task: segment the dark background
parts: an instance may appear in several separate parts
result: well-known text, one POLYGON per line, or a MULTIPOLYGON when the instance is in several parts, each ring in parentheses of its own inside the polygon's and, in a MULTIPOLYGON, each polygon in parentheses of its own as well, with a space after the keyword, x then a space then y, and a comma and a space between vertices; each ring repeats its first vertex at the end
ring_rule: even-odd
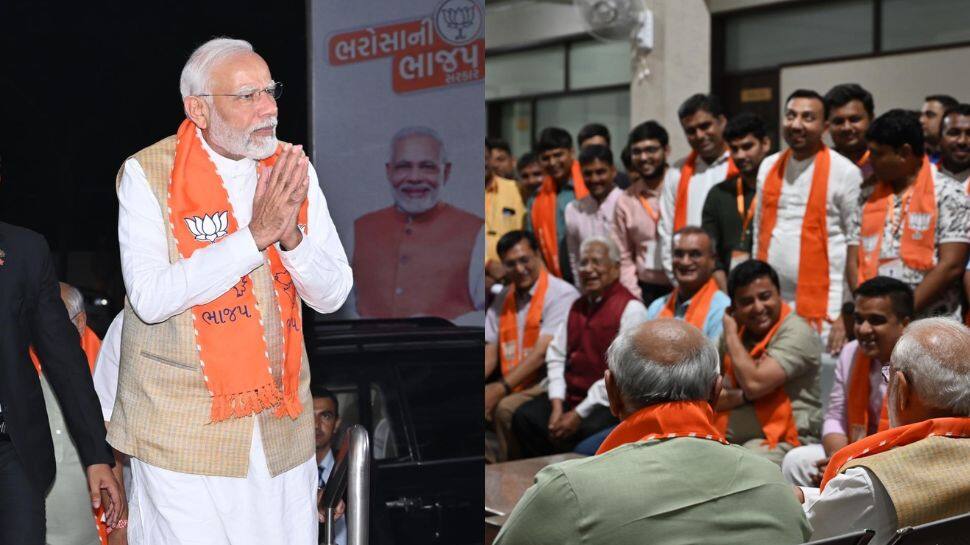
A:
POLYGON ((281 140, 307 144, 306 16, 304 0, 175 1, 83 2, 64 0, 0 0, 0 176, 0 221, 28 227, 45 235, 53 250, 61 279, 83 289, 86 295, 97 293, 108 296, 111 315, 122 307, 124 290, 118 253, 115 177, 126 157, 173 133, 184 118, 178 86, 181 68, 193 50, 211 37, 226 36, 248 40, 267 61, 275 80, 283 82, 278 131, 281 140))

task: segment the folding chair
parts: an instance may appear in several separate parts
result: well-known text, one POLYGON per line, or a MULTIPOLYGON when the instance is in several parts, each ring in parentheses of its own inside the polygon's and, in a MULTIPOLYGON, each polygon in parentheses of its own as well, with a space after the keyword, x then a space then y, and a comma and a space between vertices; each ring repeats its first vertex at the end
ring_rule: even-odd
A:
POLYGON ((912 527, 907 527, 899 529, 888 545, 962 545, 970 541, 970 513, 959 515, 912 527))
POLYGON ((873 530, 867 529, 859 531, 832 537, 816 541, 812 541, 805 544, 806 545, 867 545, 875 533, 873 530))

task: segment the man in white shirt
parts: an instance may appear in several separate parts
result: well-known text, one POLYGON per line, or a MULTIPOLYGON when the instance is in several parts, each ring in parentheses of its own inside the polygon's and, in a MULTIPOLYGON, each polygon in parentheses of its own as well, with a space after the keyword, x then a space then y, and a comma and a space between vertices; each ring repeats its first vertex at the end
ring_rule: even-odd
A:
POLYGON ((302 344, 300 300, 322 314, 340 309, 352 287, 352 274, 315 173, 300 146, 279 145, 275 132, 280 84, 272 80, 268 66, 247 42, 223 38, 209 41, 195 50, 183 69, 180 85, 186 117, 177 137, 169 137, 127 159, 118 177, 120 255, 127 293, 118 389, 108 438, 113 447, 130 455, 135 486, 130 501, 132 541, 160 545, 193 542, 216 544, 315 544, 317 539, 316 472, 308 362, 302 344), (205 197, 207 210, 192 210, 193 196, 205 197), (239 300, 236 307, 211 310, 212 304, 239 300), (263 335, 238 335, 242 328, 262 330, 263 335))
POLYGON ((518 408, 513 416, 513 430, 527 458, 571 450, 582 440, 618 422, 607 407, 588 397, 589 388, 604 376, 606 368, 606 350, 619 331, 638 325, 646 320, 646 307, 619 282, 619 252, 612 240, 604 237, 591 237, 584 241, 580 251, 581 256, 579 273, 582 283, 582 296, 573 303, 566 321, 559 329, 546 351, 546 365, 549 382, 547 396, 538 396, 518 408))
POLYGON ((812 541, 864 529, 876 531, 871 543, 881 545, 890 540, 898 528, 926 523, 966 512, 966 499, 970 494, 970 418, 970 367, 965 356, 970 350, 970 330, 957 322, 944 318, 929 318, 911 323, 894 348, 889 366, 885 368, 884 377, 888 379, 890 428, 841 449, 832 457, 822 482, 822 489, 800 488, 795 491, 804 498, 803 506, 813 530, 812 541))
POLYGON ((664 184, 660 205, 659 237, 663 266, 668 278, 673 282, 672 254, 673 234, 679 229, 688 225, 701 226, 703 208, 707 195, 711 188, 737 172, 731 161, 728 147, 723 139, 723 131, 727 122, 719 98, 714 95, 695 94, 687 99, 678 109, 678 117, 692 151, 686 158, 675 163, 680 172, 679 177, 670 179, 664 184))
MULTIPOLYGON (((316 457, 318 468, 318 487, 322 490, 325 486, 335 466, 334 447, 333 443, 336 430, 340 429, 339 403, 335 394, 328 389, 318 385, 312 385, 311 390, 313 402, 315 430, 316 457)), ((335 520, 335 544, 340 545, 345 545, 347 538, 346 518, 341 517, 335 520)), ((319 531, 323 532, 322 525, 319 531)))
MULTIPOLYGON (((579 272, 579 249, 584 239, 594 236, 609 237, 611 232, 616 204, 623 192, 613 184, 616 174, 612 152, 608 147, 601 145, 589 145, 581 149, 578 159, 583 178, 589 191, 589 196, 568 203, 564 212, 567 232, 566 239, 571 270, 579 272)), ((581 287, 578 273, 573 280, 577 288, 581 287)))
MULTIPOLYGON (((754 221, 752 256, 770 264, 778 272, 782 298, 794 307, 794 311, 821 330, 824 339, 828 339, 829 351, 836 354, 844 342, 844 327, 840 318, 845 278, 846 258, 846 236, 855 209, 862 180, 860 169, 850 160, 826 147, 821 139, 826 127, 827 112, 823 98, 814 91, 797 90, 786 100, 783 136, 790 149, 769 156, 761 164, 758 177, 757 205, 754 221), (806 247, 806 252, 827 250, 827 293, 820 294, 821 301, 806 291, 800 298, 797 288, 804 290, 807 283, 823 283, 825 278, 799 278, 803 262, 802 245, 809 238, 818 248, 806 247), (817 225, 804 225, 805 215, 813 210, 809 206, 814 183, 825 184, 826 193, 819 196, 817 218, 824 221, 824 231, 817 225), (816 160, 827 154, 828 176, 815 181, 816 160), (777 183, 767 185, 773 198, 765 200, 766 183, 772 180, 777 183), (814 302, 820 309, 798 308, 814 302), (783 172, 778 172, 779 160, 784 160, 783 172), (766 218, 775 220, 766 223, 766 218)), ((823 258, 813 254, 812 259, 823 258)), ((816 276, 825 276, 822 270, 816 276)), ((855 283, 850 279, 850 288, 855 283)))

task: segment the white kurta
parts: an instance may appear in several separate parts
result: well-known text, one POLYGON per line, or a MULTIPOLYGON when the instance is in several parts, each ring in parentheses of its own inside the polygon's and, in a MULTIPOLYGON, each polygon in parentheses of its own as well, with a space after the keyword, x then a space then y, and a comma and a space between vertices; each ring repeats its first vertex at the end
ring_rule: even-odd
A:
POLYGON ((832 478, 820 496, 818 488, 802 488, 805 495, 804 510, 813 529, 812 540, 818 540, 864 529, 871 529, 876 532, 871 541, 874 545, 888 542, 897 529, 894 505, 884 486, 863 467, 853 467, 832 478))
MULTIPOLYGON (((316 457, 274 478, 270 477, 255 417, 248 476, 244 479, 177 473, 135 460, 131 461, 134 484, 130 508, 130 541, 135 545, 200 544, 307 545, 316 544, 318 525, 316 506, 316 457)), ((215 153, 199 135, 202 145, 213 161, 227 191, 239 229, 189 257, 170 264, 163 210, 150 188, 141 165, 134 158, 126 161, 119 189, 119 238, 122 268, 128 298, 136 314, 147 323, 158 323, 198 305, 214 300, 265 261, 248 228, 257 181, 256 162, 248 159, 232 160, 215 153)), ((280 251, 281 261, 291 275, 301 299, 320 313, 334 312, 343 304, 352 286, 352 273, 329 212, 315 172, 311 165, 307 232, 298 246, 290 251, 280 251)))
MULTIPOLYGON (((778 274, 781 286, 781 296, 789 305, 794 305, 800 258, 801 229, 806 210, 814 172, 814 156, 801 162, 791 156, 786 167, 778 205, 777 222, 771 237, 771 242, 768 253, 768 262, 778 274)), ((847 235, 857 202, 862 179, 861 172, 855 164, 834 151, 830 151, 830 167, 827 191, 826 221, 828 234, 829 288, 827 311, 832 320, 840 314, 843 301, 845 275, 847 235)), ((761 213, 761 202, 765 180, 781 154, 776 153, 764 160, 759 168, 757 196, 758 202, 753 223, 753 256, 757 256, 761 213)))
MULTIPOLYGON (((727 150, 710 165, 698 156, 695 163, 695 170, 688 188, 688 202, 686 218, 686 225, 701 226, 703 207, 710 189, 726 179, 730 156, 727 150)), ((672 266, 672 241, 676 199, 680 177, 679 169, 683 167, 685 159, 677 162, 676 167, 670 176, 666 177, 660 200, 660 221, 658 227, 659 242, 664 271, 671 282, 675 283, 672 266)))

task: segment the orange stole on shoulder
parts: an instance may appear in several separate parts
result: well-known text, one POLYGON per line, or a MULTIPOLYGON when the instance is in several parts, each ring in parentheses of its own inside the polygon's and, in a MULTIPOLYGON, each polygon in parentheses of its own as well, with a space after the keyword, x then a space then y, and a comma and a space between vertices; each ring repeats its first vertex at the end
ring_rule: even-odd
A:
MULTIPOLYGON (((289 273, 283 265, 273 245, 266 248, 264 255, 274 279, 274 286, 284 339, 283 385, 282 393, 272 378, 261 312, 248 275, 217 299, 191 308, 204 381, 212 397, 211 420, 216 422, 233 417, 243 417, 274 407, 277 418, 287 414, 294 419, 303 411, 297 394, 302 356, 302 329, 301 306, 289 273)), ((218 237, 211 241, 192 232, 215 233, 217 237, 234 233, 240 228, 222 180, 210 158, 202 146, 193 123, 185 119, 178 130, 175 157, 169 187, 169 222, 181 258, 188 258, 196 251, 218 242, 218 237), (208 229, 217 219, 222 229, 208 229)), ((307 226, 307 200, 304 201, 298 213, 297 224, 307 226)), ((273 166, 282 149, 279 145, 275 154, 259 162, 265 169, 273 166)))
MULTIPOLYGON (((556 222, 556 203, 558 194, 556 184, 550 176, 546 175, 532 205, 531 214, 533 229, 539 243, 541 252, 547 268, 554 275, 561 278, 563 275, 562 266, 559 261, 559 246, 556 222)), ((585 198, 589 193, 582 176, 578 160, 574 159, 571 168, 571 177, 576 200, 585 198)))
MULTIPOLYGON (((713 298, 719 289, 715 281, 712 277, 693 296, 683 319, 703 332, 706 320, 709 313, 713 298)), ((662 318, 675 318, 675 313, 676 303, 679 291, 679 286, 670 295, 668 300, 658 316, 662 318)))
POLYGON ((965 437, 970 436, 970 418, 964 417, 948 417, 927 420, 903 426, 892 428, 869 436, 859 441, 850 444, 836 452, 831 458, 825 471, 819 490, 823 490, 829 481, 837 475, 845 464, 854 459, 873 455, 888 451, 894 448, 904 446, 932 436, 965 437))
MULTIPOLYGON (((499 352, 503 377, 522 362, 527 353, 531 351, 535 345, 539 336, 545 296, 548 288, 549 274, 544 268, 538 278, 535 291, 531 299, 524 326, 521 351, 518 342, 517 313, 517 306, 514 286, 510 287, 502 308, 502 312, 499 319, 499 352)), ((518 384, 512 391, 521 391, 535 383, 538 377, 538 370, 518 384)))
MULTIPOLYGON (((795 424, 791 401, 784 389, 783 384, 772 392, 762 397, 752 401, 756 415, 765 436, 765 443, 771 448, 775 448, 779 442, 785 442, 794 446, 799 446, 798 431, 795 424)), ((768 345, 781 325, 791 312, 791 308, 787 304, 782 303, 781 313, 778 321, 766 335, 751 349, 749 353, 757 366, 759 357, 764 354, 768 345)), ((715 425, 721 434, 725 434, 729 421, 730 411, 721 411, 715 415, 715 425)), ((737 385, 738 383, 733 370, 732 359, 727 353, 723 358, 724 375, 737 385)), ((743 327, 739 334, 744 334, 743 327)))
MULTIPOLYGON (((687 225, 687 212, 689 197, 688 189, 692 178, 696 170, 696 163, 698 156, 697 151, 691 151, 681 169, 679 181, 675 200, 674 225, 674 233, 687 225)), ((727 172, 725 179, 729 179, 739 175, 740 173, 733 161, 733 159, 729 158, 727 172)))
MULTIPOLYGON (((857 348, 855 353, 850 376, 846 406, 849 429, 848 438, 850 443, 860 440, 868 435, 869 423, 869 404, 871 384, 869 372, 871 365, 871 359, 863 352, 861 348, 857 348)), ((888 428, 888 409, 887 396, 883 396, 883 400, 877 432, 883 431, 888 428)))
MULTIPOLYGON (((904 194, 900 221, 903 229, 900 245, 900 258, 909 268, 924 271, 934 268, 935 235, 938 213, 935 197, 935 186, 929 161, 924 161, 915 182, 904 194), (914 229, 914 224, 921 229, 914 229)), ((893 188, 887 183, 880 181, 876 185, 872 193, 863 206, 861 215, 860 246, 858 253, 859 267, 859 284, 878 275, 878 270, 884 230, 889 213, 893 208, 893 188), (872 245, 865 244, 865 240, 873 240, 872 245), (867 251, 867 246, 871 246, 871 250, 867 251)))
MULTIPOLYGON (((824 145, 815 156, 812 183, 801 230, 799 264, 795 300, 797 313, 819 330, 823 321, 828 320, 829 268, 827 221, 827 192, 830 169, 830 149, 824 145)), ((790 148, 783 152, 768 174, 763 186, 758 241, 758 259, 767 263, 772 234, 777 222, 778 209, 785 169, 792 152, 790 148)))
MULTIPOLYGON (((85 329, 80 337, 80 345, 85 355, 91 372, 93 373, 98 353, 100 352, 101 341, 90 327, 85 326, 85 329)), ((42 373, 42 366, 38 356, 33 346, 30 346, 29 351, 30 358, 38 373, 42 373)))
POLYGON ((717 430, 713 424, 714 413, 709 403, 702 400, 661 403, 643 408, 622 421, 607 437, 596 452, 597 455, 607 452, 622 445, 643 440, 683 437, 691 437, 716 441, 727 444, 722 433, 717 430))

